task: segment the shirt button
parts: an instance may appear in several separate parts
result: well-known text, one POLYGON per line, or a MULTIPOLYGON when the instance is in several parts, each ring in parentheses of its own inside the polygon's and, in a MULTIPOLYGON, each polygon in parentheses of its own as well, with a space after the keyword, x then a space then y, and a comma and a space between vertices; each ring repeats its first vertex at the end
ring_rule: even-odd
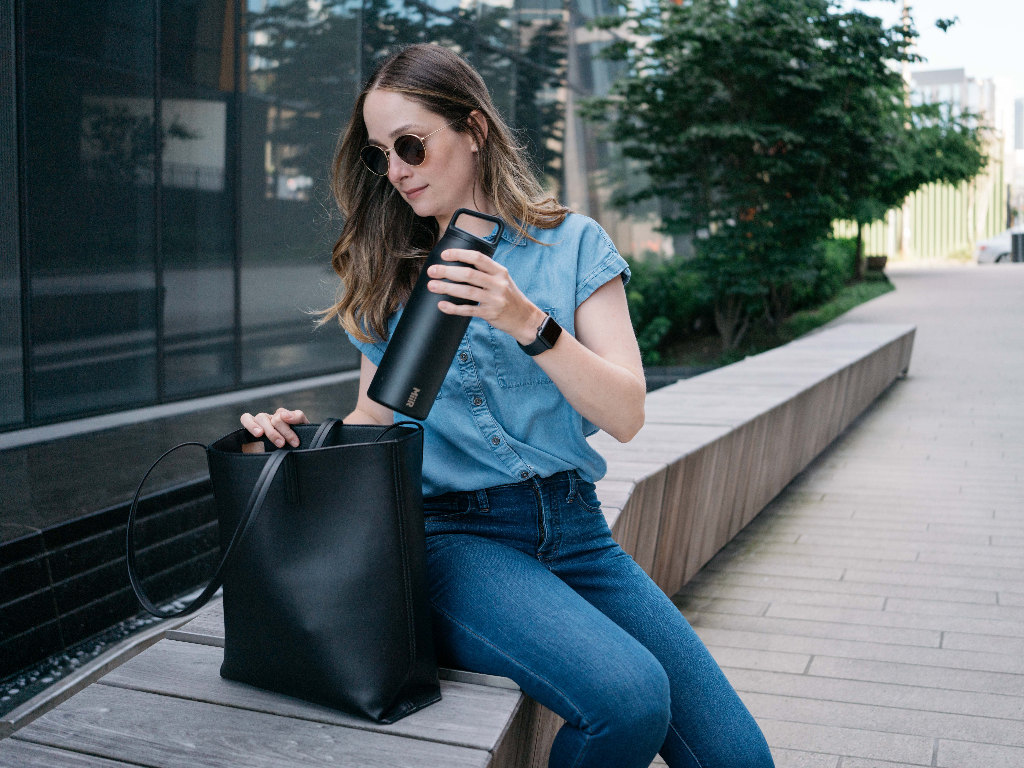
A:
POLYGON ((491 440, 493 444, 498 445, 500 442, 500 438, 497 436, 493 436, 491 440))
POLYGON ((525 479, 529 476, 529 472, 525 470, 522 470, 520 474, 523 479, 525 479))
POLYGON ((466 352, 462 352, 459 356, 461 361, 465 361, 468 359, 468 355, 466 352))
POLYGON ((473 401, 474 405, 478 406, 482 404, 483 400, 479 397, 475 397, 473 401))

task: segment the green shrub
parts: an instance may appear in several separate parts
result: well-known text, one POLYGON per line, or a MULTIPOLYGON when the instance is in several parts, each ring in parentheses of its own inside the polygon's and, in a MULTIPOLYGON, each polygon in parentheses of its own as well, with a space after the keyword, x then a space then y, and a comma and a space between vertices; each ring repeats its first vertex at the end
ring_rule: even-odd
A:
POLYGON ((676 256, 666 259, 652 253, 641 257, 625 256, 630 266, 631 276, 627 289, 630 315, 645 366, 662 364, 662 352, 666 344, 682 339, 691 333, 698 318, 711 316, 712 309, 701 288, 701 276, 684 268, 682 257, 676 256))
POLYGON ((812 263, 816 275, 811 281, 795 283, 791 307, 794 312, 825 303, 837 295, 855 276, 855 266, 856 244, 853 238, 829 238, 816 245, 812 263))
POLYGON ((786 339, 794 339, 828 322, 858 305, 894 289, 893 284, 886 279, 870 280, 845 287, 831 300, 815 308, 794 313, 783 325, 783 333, 786 339))
MULTIPOLYGON (((666 259, 656 254, 648 253, 640 257, 626 256, 632 274, 626 291, 630 314, 644 365, 659 365, 671 362, 664 359, 665 351, 669 346, 697 335, 704 336, 715 331, 713 294, 705 283, 707 278, 698 270, 693 269, 695 262, 676 256, 666 259)), ((878 285, 865 290, 862 284, 846 287, 855 277, 855 239, 830 238, 816 245, 807 279, 793 281, 791 306, 793 313, 778 330, 779 341, 797 336, 831 319, 852 306, 878 294, 878 285)), ((743 358, 749 352, 736 349, 721 358, 720 365, 743 358)))

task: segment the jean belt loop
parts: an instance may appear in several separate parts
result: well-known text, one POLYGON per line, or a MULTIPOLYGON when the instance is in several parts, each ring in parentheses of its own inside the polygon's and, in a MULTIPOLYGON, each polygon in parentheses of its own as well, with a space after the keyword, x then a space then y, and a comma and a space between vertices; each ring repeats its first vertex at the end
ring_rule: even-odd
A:
POLYGON ((489 498, 486 489, 478 489, 476 492, 478 506, 480 512, 485 514, 489 512, 489 498))
POLYGON ((577 480, 578 476, 575 469, 571 469, 566 472, 569 482, 569 492, 566 500, 571 501, 575 496, 577 489, 577 480))

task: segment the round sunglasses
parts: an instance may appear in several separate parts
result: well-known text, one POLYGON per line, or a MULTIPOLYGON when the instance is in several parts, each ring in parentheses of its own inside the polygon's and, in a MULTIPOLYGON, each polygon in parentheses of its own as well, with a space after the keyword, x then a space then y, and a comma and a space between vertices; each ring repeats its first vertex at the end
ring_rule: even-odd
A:
POLYGON ((460 118, 448 123, 423 137, 410 134, 402 135, 396 139, 392 148, 387 150, 377 145, 368 144, 361 149, 360 156, 363 163, 372 173, 383 176, 389 174, 389 154, 393 149, 403 162, 412 166, 418 166, 423 163, 425 156, 424 141, 434 134, 460 120, 460 118))

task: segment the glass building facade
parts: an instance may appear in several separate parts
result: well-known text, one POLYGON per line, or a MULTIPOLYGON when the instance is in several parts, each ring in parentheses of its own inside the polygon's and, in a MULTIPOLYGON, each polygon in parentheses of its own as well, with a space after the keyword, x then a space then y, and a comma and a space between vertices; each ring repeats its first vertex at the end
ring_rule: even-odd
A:
POLYGON ((87 4, 48 0, 0 0, 0 338, 0 432, 359 367, 357 353, 335 322, 314 331, 312 310, 330 305, 338 283, 329 256, 342 224, 327 185, 334 145, 344 130, 359 88, 376 60, 406 42, 437 42, 463 54, 482 74, 499 109, 528 145, 538 179, 567 205, 600 221, 624 254, 670 250, 649 210, 622 219, 608 204, 610 186, 622 171, 612 148, 574 114, 575 98, 606 91, 619 66, 596 57, 604 33, 586 31, 585 20, 605 11, 600 0, 505 0, 490 2, 435 0, 99 0, 87 4))

